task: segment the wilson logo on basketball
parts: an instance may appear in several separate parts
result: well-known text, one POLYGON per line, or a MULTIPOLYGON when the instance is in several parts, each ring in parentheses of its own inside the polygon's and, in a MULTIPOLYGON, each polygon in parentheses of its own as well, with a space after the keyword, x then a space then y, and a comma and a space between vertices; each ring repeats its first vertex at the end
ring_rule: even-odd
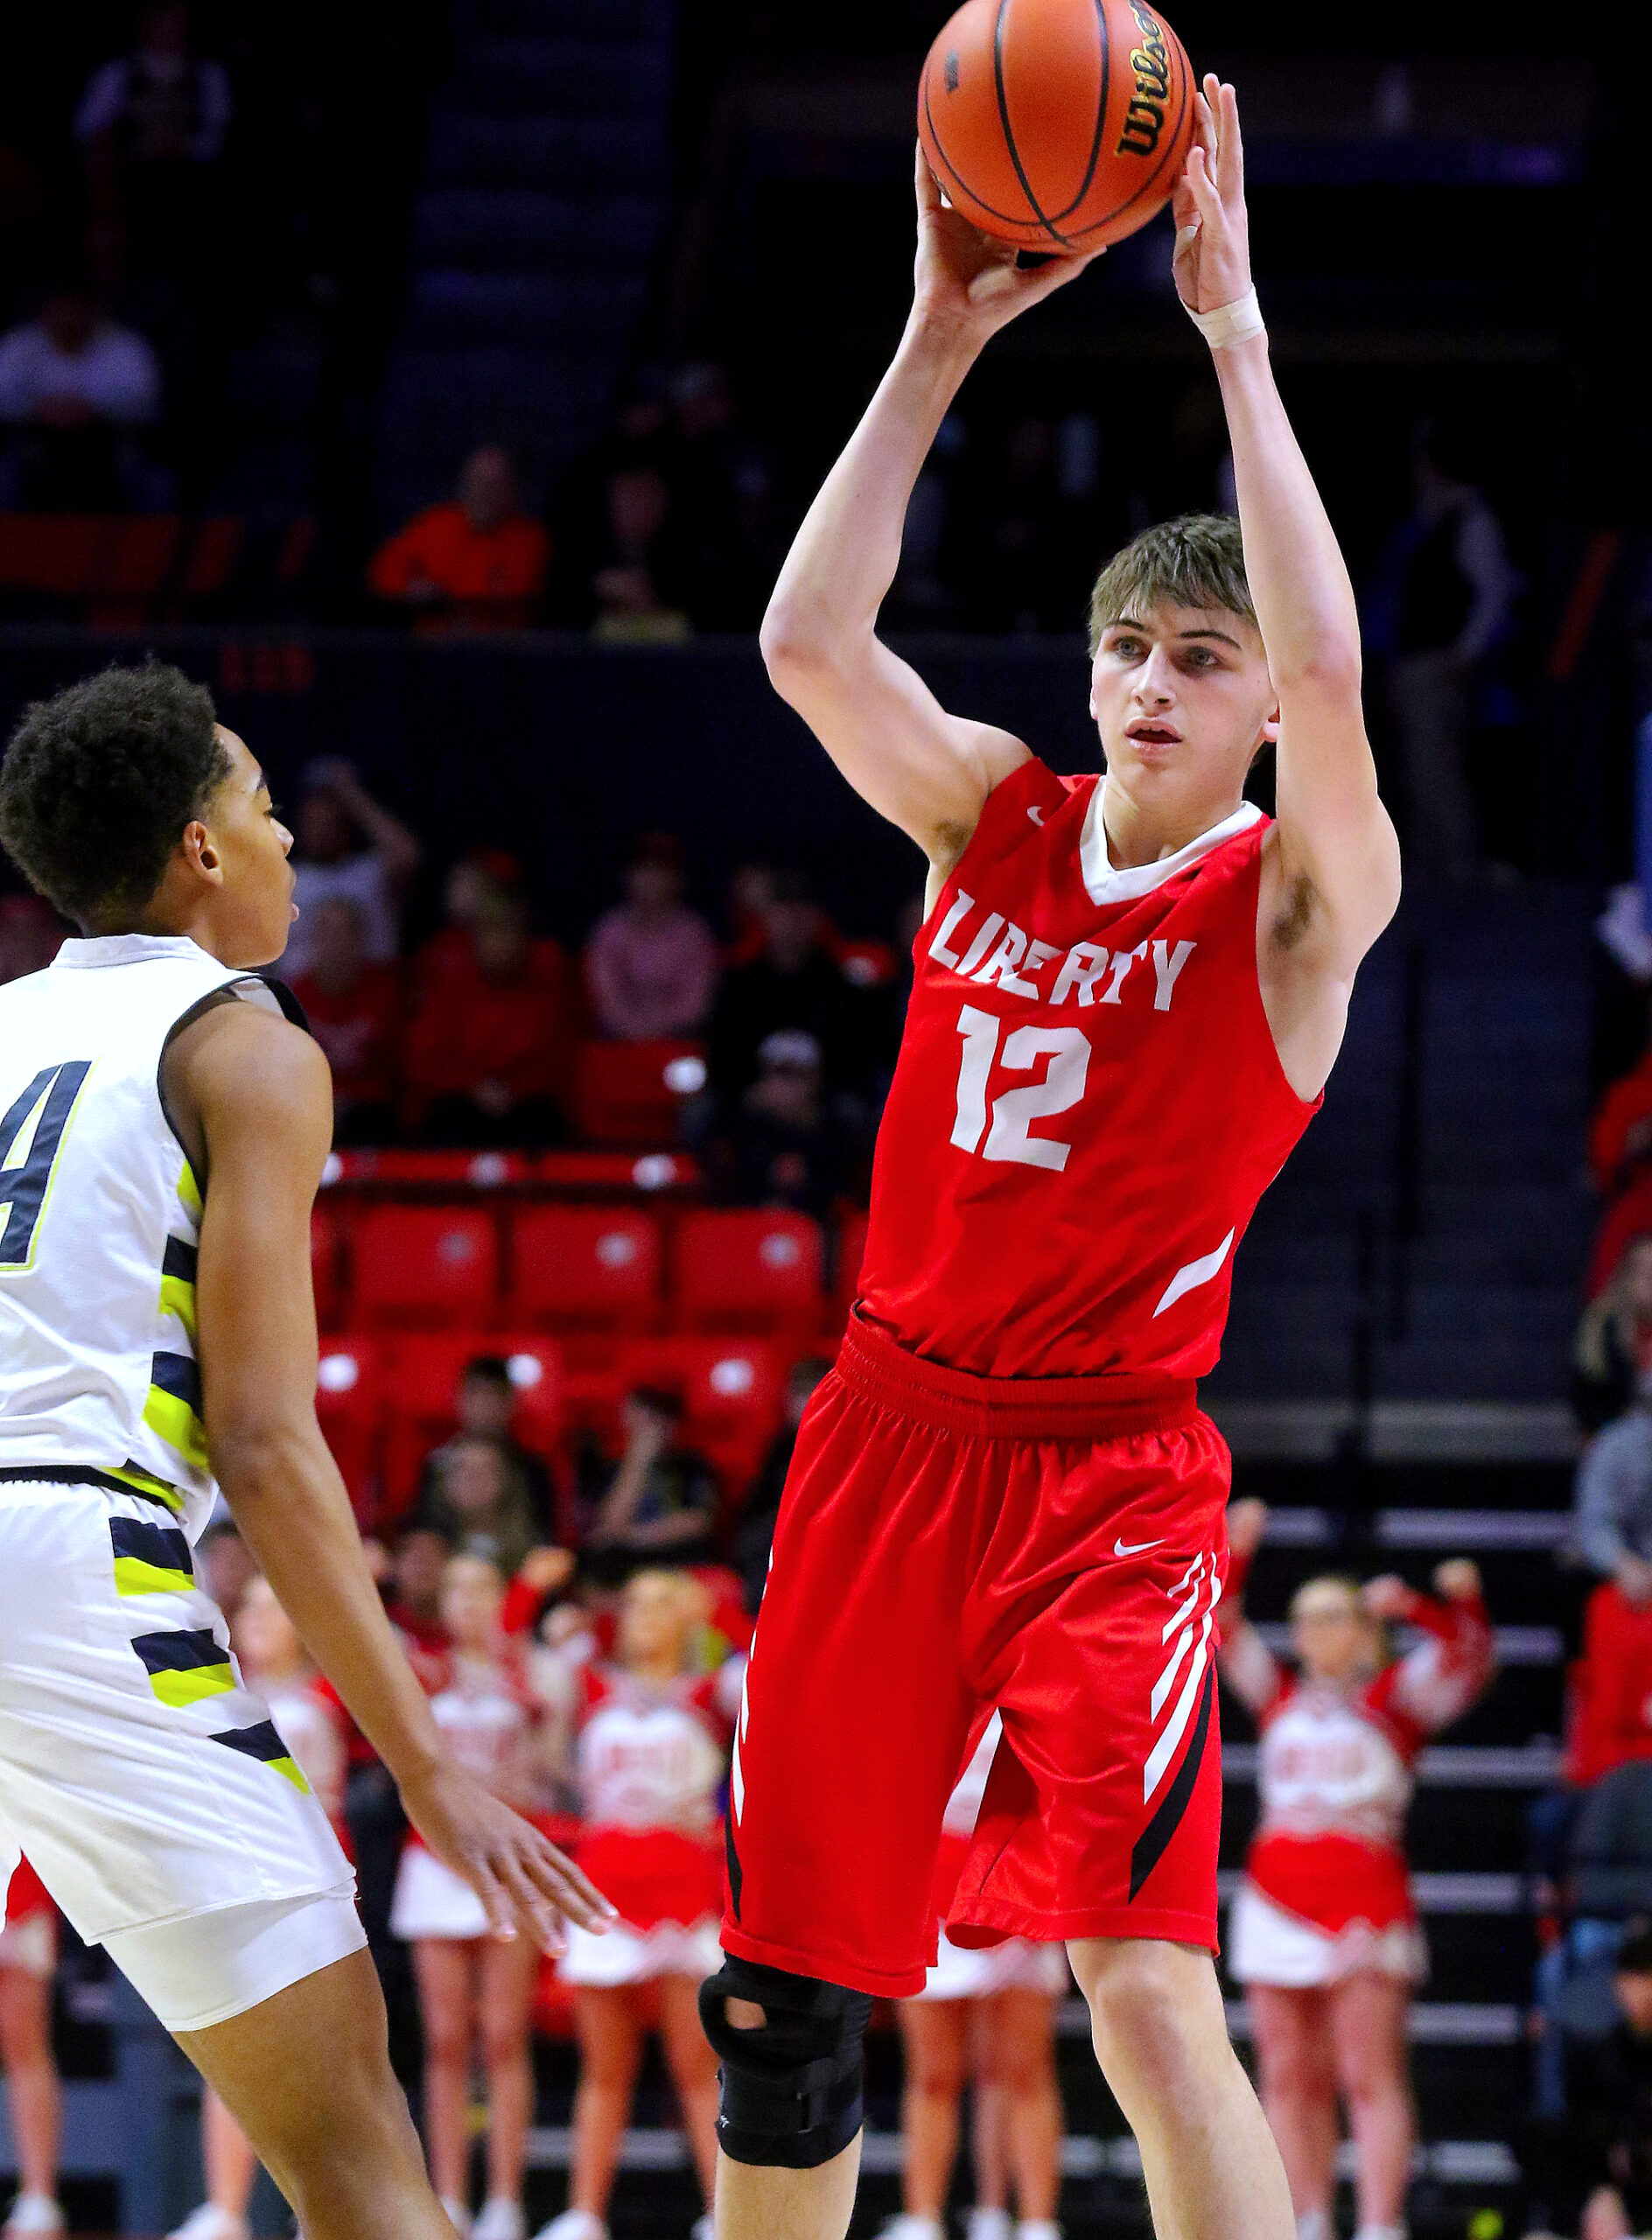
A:
POLYGON ((1142 34, 1142 43, 1131 51, 1130 60, 1134 86, 1115 153, 1148 158, 1156 152, 1163 130, 1169 92, 1170 64, 1163 32, 1155 17, 1139 0, 1130 0, 1131 11, 1142 34))

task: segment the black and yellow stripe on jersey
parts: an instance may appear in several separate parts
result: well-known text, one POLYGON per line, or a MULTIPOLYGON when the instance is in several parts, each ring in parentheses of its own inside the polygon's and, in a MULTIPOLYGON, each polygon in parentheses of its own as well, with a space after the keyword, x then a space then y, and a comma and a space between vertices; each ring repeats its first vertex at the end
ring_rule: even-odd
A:
POLYGON ((158 1349, 152 1355, 150 1388, 143 1412, 144 1423, 194 1467, 205 1471, 210 1467, 202 1410, 202 1390, 199 1365, 191 1355, 158 1349))
POLYGON ((117 1592, 122 1596, 190 1592, 195 1586, 190 1545, 182 1530, 121 1516, 108 1519, 117 1592))
POLYGON ((311 1793, 308 1782, 272 1721, 265 1719, 244 1728, 217 1732, 210 1738, 214 1741, 266 1765, 305 1794, 311 1793))
POLYGON ((131 1646, 149 1674, 151 1689, 159 1701, 173 1708, 183 1708, 216 1694, 232 1693, 239 1683, 228 1650, 210 1628, 167 1628, 134 1637, 131 1646))

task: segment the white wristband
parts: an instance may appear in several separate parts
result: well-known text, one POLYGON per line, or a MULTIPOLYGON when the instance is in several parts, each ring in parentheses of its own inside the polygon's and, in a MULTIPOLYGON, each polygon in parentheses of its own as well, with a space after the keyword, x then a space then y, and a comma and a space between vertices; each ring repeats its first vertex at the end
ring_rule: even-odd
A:
POLYGON ((1209 346, 1214 350, 1242 340, 1266 331, 1254 284, 1241 298, 1205 313, 1190 310, 1189 315, 1209 346))

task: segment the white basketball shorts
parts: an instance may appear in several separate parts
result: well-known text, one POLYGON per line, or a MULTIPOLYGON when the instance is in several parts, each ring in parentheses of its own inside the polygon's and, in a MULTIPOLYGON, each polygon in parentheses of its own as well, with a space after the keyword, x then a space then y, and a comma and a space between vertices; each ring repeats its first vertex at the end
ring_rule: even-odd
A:
POLYGON ((105 1943, 166 2027, 190 2031, 230 2018, 365 1942, 354 1908, 354 1875, 332 1830, 257 1696, 242 1684, 221 1613, 195 1581, 187 1539, 161 1505, 97 1485, 0 1482, 0 1886, 23 1852, 84 1941, 105 1943))

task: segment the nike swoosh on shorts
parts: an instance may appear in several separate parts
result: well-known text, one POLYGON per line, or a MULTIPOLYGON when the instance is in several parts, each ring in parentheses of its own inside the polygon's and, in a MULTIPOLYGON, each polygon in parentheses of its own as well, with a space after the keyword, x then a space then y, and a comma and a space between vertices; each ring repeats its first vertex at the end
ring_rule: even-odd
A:
POLYGON ((1114 1553, 1117 1558, 1123 1558, 1150 1550, 1162 1544, 1162 1539, 1153 1539, 1140 1544, 1126 1544, 1121 1537, 1116 1539, 1114 1553))

